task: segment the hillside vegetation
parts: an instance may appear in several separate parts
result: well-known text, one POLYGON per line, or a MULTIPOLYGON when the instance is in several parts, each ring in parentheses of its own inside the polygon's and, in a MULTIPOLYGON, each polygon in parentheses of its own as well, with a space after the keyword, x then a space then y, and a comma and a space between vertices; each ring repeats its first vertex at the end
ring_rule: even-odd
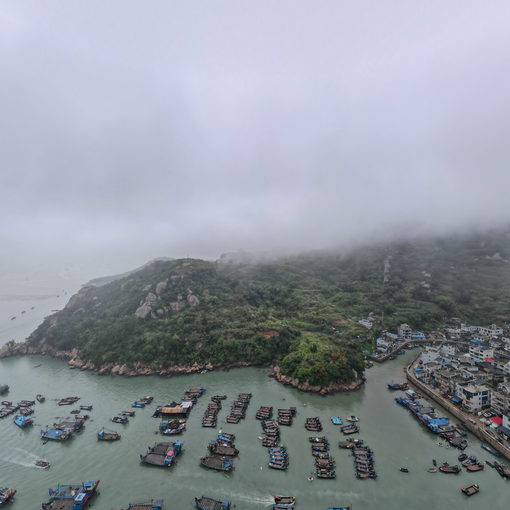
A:
POLYGON ((85 285, 63 310, 47 318, 28 339, 31 346, 49 345, 60 350, 79 349, 81 359, 97 364, 139 362, 154 369, 167 366, 201 364, 225 365, 243 362, 265 365, 277 363, 284 374, 313 385, 350 382, 363 373, 363 350, 371 350, 373 337, 381 328, 394 329, 403 321, 418 329, 431 329, 439 326, 451 315, 475 323, 501 322, 510 319, 510 240, 506 234, 495 233, 487 235, 400 243, 360 249, 348 254, 316 253, 259 264, 229 264, 190 259, 156 261, 128 275, 102 285, 85 285), (356 322, 372 312, 383 322, 369 333, 356 322))

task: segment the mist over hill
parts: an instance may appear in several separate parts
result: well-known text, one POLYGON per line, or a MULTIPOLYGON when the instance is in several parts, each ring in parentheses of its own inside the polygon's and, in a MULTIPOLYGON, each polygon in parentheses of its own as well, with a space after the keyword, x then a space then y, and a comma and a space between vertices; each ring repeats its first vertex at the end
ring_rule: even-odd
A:
POLYGON ((477 323, 503 322, 510 319, 510 237, 505 230, 467 236, 439 237, 366 246, 346 253, 316 252, 251 264, 224 257, 217 262, 195 259, 156 260, 135 271, 98 286, 86 286, 73 296, 65 308, 46 319, 29 337, 28 345, 37 349, 77 350, 79 357, 97 367, 112 367, 118 364, 141 365, 156 371, 169 366, 199 364, 215 366, 238 364, 278 365, 284 374, 313 385, 350 382, 360 377, 364 368, 362 352, 371 350, 374 336, 384 328, 393 329, 404 321, 416 329, 432 329, 440 326, 451 316, 477 323), (371 313, 377 318, 377 325, 370 333, 357 322, 371 313))

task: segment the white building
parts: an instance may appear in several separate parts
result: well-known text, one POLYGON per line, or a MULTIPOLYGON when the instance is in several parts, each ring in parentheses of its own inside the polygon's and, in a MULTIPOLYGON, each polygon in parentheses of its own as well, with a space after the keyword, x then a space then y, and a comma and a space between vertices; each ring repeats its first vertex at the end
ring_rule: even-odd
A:
POLYGON ((439 348, 435 347, 433 347, 427 346, 423 351, 421 355, 421 361, 425 364, 431 363, 437 361, 440 356, 439 348))
POLYGON ((398 329, 398 337, 404 340, 408 340, 410 339, 412 334, 412 330, 410 326, 407 324, 401 324, 398 329))
POLYGON ((358 323, 369 330, 373 327, 373 322, 369 319, 362 319, 358 321, 358 323))
POLYGON ((490 389, 482 385, 467 385, 460 388, 459 396, 462 400, 463 407, 469 412, 473 413, 490 405, 491 399, 491 393, 490 389))
POLYGON ((494 349, 487 346, 479 345, 473 345, 469 347, 469 356, 474 359, 478 361, 483 361, 487 358, 494 358, 494 349))

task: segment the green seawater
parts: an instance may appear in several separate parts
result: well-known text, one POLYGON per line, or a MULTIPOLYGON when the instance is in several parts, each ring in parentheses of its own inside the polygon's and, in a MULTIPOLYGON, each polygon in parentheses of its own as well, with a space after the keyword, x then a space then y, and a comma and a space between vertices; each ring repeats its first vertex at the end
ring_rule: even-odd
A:
MULTIPOLYGON (((18 493, 11 510, 36 510, 47 498, 49 488, 61 483, 76 483, 97 478, 101 480, 99 496, 92 501, 94 510, 119 510, 131 503, 163 497, 167 509, 181 510, 194 508, 194 497, 203 495, 232 501, 239 510, 270 508, 271 494, 295 495, 298 499, 296 510, 319 510, 352 503, 354 510, 380 510, 401 509, 424 510, 487 508, 494 510, 508 508, 510 485, 488 466, 483 472, 454 475, 426 472, 433 459, 455 463, 460 451, 439 446, 437 437, 430 433, 393 400, 396 394, 387 390, 386 383, 403 380, 402 368, 418 353, 415 351, 367 371, 368 382, 360 391, 323 397, 302 393, 279 384, 269 377, 266 369, 250 368, 165 379, 154 377, 123 378, 99 376, 93 373, 69 370, 64 362, 41 357, 29 357, 0 360, 0 382, 12 386, 9 394, 0 398, 15 401, 33 399, 38 392, 48 397, 44 403, 35 405, 35 424, 30 430, 21 430, 12 423, 12 416, 0 421, 0 486, 17 488, 18 493), (169 440, 157 433, 159 421, 151 416, 156 405, 179 399, 187 387, 206 385, 207 391, 192 411, 184 434, 174 437, 184 440, 184 451, 176 465, 168 469, 140 465, 139 455, 158 440, 169 440), (228 394, 219 415, 218 428, 237 435, 236 446, 241 450, 233 472, 224 474, 199 467, 199 459, 206 454, 208 441, 214 439, 216 430, 201 428, 201 419, 210 397, 215 394, 228 394), (261 425, 253 416, 260 405, 279 407, 295 406, 299 410, 292 427, 282 427, 282 440, 290 453, 290 467, 286 473, 267 468, 268 452, 260 445, 261 425), (336 444, 344 438, 337 427, 330 422, 330 416, 347 416, 354 414, 360 418, 361 437, 374 451, 378 477, 376 481, 355 479, 352 457, 348 450, 340 450, 336 444), (80 404, 92 404, 94 408, 84 430, 68 442, 43 444, 39 436, 39 429, 66 416, 77 406, 58 407, 55 399, 71 395, 81 396, 80 404), (337 463, 335 480, 307 480, 313 469, 313 460, 304 423, 306 416, 320 416, 337 463), (224 424, 230 405, 239 392, 251 392, 253 397, 245 420, 235 425, 224 424), (139 410, 126 426, 110 423, 111 417, 122 410, 128 410, 132 401, 146 394, 154 395, 154 403, 139 410), (96 433, 102 426, 120 431, 123 439, 113 443, 97 442, 96 433), (459 489, 473 483, 481 484, 481 492, 469 499, 459 489), (49 459, 52 468, 46 470, 33 467, 37 458, 49 459), (403 465, 409 469, 408 475, 398 471, 403 465)), ((478 439, 469 436, 470 447, 465 451, 484 461, 492 457, 480 448, 478 439)))

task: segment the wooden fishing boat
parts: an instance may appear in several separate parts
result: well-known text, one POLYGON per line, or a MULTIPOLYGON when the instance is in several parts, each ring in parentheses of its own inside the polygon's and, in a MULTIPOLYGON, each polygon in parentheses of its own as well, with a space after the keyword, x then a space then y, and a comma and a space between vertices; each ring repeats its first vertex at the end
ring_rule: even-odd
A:
POLYGON ((439 471, 443 473, 450 474, 456 474, 460 473, 461 469, 458 465, 449 465, 448 463, 444 463, 443 465, 439 467, 439 471))
POLYGON ((229 457, 225 457, 214 455, 210 455, 212 456, 207 456, 200 459, 200 464, 206 468, 215 470, 220 471, 230 471, 233 469, 233 465, 232 461, 229 457))
POLYGON ((118 433, 113 431, 106 431, 103 427, 97 434, 97 439, 101 441, 113 441, 120 440, 122 436, 118 433))
POLYGON ((473 484, 473 485, 463 488, 460 489, 462 493, 466 495, 467 496, 471 496, 477 493, 478 493, 480 488, 478 484, 473 484))
POLYGON ((70 485, 60 485, 55 489, 49 489, 50 500, 46 503, 42 503, 42 510, 81 510, 85 508, 90 500, 95 494, 100 481, 98 480, 91 480, 82 484, 70 485))

